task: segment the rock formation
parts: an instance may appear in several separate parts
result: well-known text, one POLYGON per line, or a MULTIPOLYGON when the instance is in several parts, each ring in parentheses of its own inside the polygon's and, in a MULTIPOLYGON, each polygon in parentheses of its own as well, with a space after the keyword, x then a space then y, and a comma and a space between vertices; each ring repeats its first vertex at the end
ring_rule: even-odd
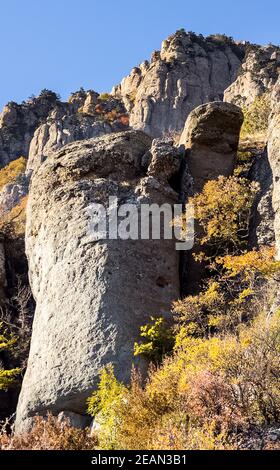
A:
POLYGON ((27 214, 26 247, 29 263, 29 273, 32 290, 36 300, 36 308, 29 359, 17 410, 17 430, 21 432, 36 413, 44 415, 49 410, 56 414, 61 412, 84 413, 86 400, 96 385, 100 368, 110 362, 114 364, 117 377, 125 382, 129 380, 133 359, 133 345, 139 334, 139 328, 153 315, 169 315, 171 302, 179 296, 179 260, 173 240, 143 240, 93 239, 90 230, 90 218, 89 207, 93 202, 107 206, 109 196, 116 196, 120 204, 129 203, 138 209, 141 203, 176 203, 178 195, 167 182, 179 168, 180 160, 178 152, 167 143, 154 142, 151 147, 151 138, 139 131, 129 131, 71 144, 53 154, 33 173, 27 214))
POLYGON ((35 130, 39 125, 47 116, 51 110, 55 107, 58 99, 54 92, 43 92, 39 97, 30 99, 20 105, 13 102, 7 104, 0 115, 0 168, 6 165, 11 161, 16 159, 21 156, 28 157, 29 146, 35 130))
POLYGON ((259 189, 252 210, 252 218, 250 226, 249 243, 250 248, 259 248, 262 246, 271 246, 275 244, 274 223, 274 212, 272 204, 273 181, 272 172, 269 161, 268 162, 267 150, 265 150, 256 155, 248 175, 249 179, 258 183, 259 189))
POLYGON ((194 192, 199 192, 208 180, 215 179, 220 175, 228 176, 232 173, 234 168, 239 139, 240 130, 243 120, 243 115, 241 109, 234 105, 222 102, 214 102, 199 106, 195 110, 191 112, 187 120, 179 142, 180 145, 184 145, 186 149, 186 157, 189 169, 194 181, 194 192))
MULTIPOLYGON (((187 120, 181 136, 179 144, 184 146, 186 150, 186 161, 187 165, 186 170, 191 175, 193 183, 191 189, 191 193, 195 193, 200 192, 207 181, 218 178, 221 175, 228 176, 232 174, 235 164, 239 138, 240 129, 243 121, 243 115, 241 109, 232 104, 221 102, 215 102, 206 104, 200 106, 191 112, 187 120)), ((201 247, 198 248, 198 242, 201 235, 201 231, 197 223, 195 227, 196 236, 194 248, 191 253, 187 252, 182 255, 183 259, 182 264, 182 291, 185 295, 194 292, 198 290, 204 273, 204 265, 195 261, 192 255, 198 250, 201 251, 201 247)), ((183 193, 187 196, 189 189, 183 187, 183 193)), ((183 184, 190 179, 183 177, 183 184)))
POLYGON ((246 58, 242 64, 237 78, 225 91, 224 96, 224 100, 238 105, 242 107, 250 105, 254 100, 257 97, 265 93, 271 93, 279 75, 280 61, 280 47, 270 45, 261 47, 257 46, 248 45, 246 58))
POLYGON ((92 91, 86 92, 81 91, 72 95, 68 103, 59 103, 54 110, 52 110, 43 124, 38 127, 30 144, 27 171, 33 170, 37 166, 53 151, 57 150, 63 146, 74 141, 87 139, 104 135, 113 132, 122 131, 128 129, 128 121, 126 121, 126 111, 121 101, 109 96, 104 99, 100 100, 98 94, 92 91))
MULTIPOLYGON (((26 174, 4 187, 0 195, 0 215, 6 214, 27 194, 31 185, 27 215, 26 247, 31 287, 37 304, 29 359, 17 411, 17 431, 25 430, 35 414, 45 415, 48 410, 62 418, 69 417, 74 425, 84 426, 86 399, 96 385, 99 371, 103 365, 112 362, 118 379, 128 382, 133 361, 145 371, 145 364, 133 356, 133 342, 138 339, 139 329, 153 315, 169 315, 171 302, 183 294, 195 293, 203 276, 203 268, 195 263, 190 253, 179 253, 174 249, 175 240, 130 240, 91 238, 91 204, 97 203, 107 206, 109 196, 118 197, 119 206, 129 202, 139 211, 141 204, 186 202, 189 196, 200 191, 208 180, 232 174, 235 163, 240 129, 243 118, 241 108, 248 106, 259 96, 266 93, 270 96, 271 111, 267 152, 260 147, 253 148, 254 158, 245 176, 260 183, 260 188, 253 209, 249 244, 250 248, 271 245, 275 240, 279 256, 280 243, 279 150, 280 48, 275 46, 259 46, 236 42, 222 35, 215 35, 207 38, 180 30, 163 42, 160 50, 153 53, 151 59, 134 68, 110 94, 81 90, 72 94, 67 102, 61 102, 54 92, 45 91, 21 104, 9 103, 0 115, 0 168, 22 155, 28 158, 26 174)), ((20 240, 14 239, 11 251, 10 240, 0 243, 0 293, 3 298, 7 290, 12 297, 19 269, 26 280, 27 272, 22 229, 20 240)), ((201 228, 196 227, 198 239, 201 228)))
POLYGON ((182 31, 178 31, 162 43, 161 51, 154 53, 150 62, 146 61, 138 67, 134 68, 129 76, 125 77, 119 85, 113 89, 113 94, 122 99, 130 115, 130 124, 133 128, 143 130, 154 137, 161 136, 167 133, 180 132, 183 128, 188 114, 195 108, 204 103, 217 100, 222 100, 224 91, 236 79, 238 70, 245 54, 245 49, 243 45, 238 45, 226 37, 217 38, 213 37, 206 38, 182 31))
POLYGON ((274 219, 275 243, 277 252, 278 260, 280 255, 280 188, 279 184, 280 180, 280 108, 280 107, 276 108, 271 120, 269 128, 268 147, 268 157, 272 172, 273 178, 273 196, 272 201, 275 214, 274 219))

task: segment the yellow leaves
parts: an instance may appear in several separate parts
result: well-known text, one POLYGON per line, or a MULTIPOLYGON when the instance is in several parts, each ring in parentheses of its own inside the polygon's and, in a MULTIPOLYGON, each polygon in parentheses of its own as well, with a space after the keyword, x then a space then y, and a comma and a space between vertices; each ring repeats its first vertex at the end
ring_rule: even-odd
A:
POLYGON ((254 294, 254 292, 251 288, 247 288, 243 290, 241 290, 243 291, 239 294, 238 299, 239 302, 243 302, 245 300, 253 294, 254 294))
POLYGON ((14 385, 16 378, 19 374, 20 372, 20 368, 16 368, 8 370, 5 370, 0 368, 0 390, 6 391, 13 385, 14 385))
POLYGON ((265 278, 270 278, 280 272, 280 261, 274 261, 275 247, 262 247, 259 251, 253 250, 238 256, 227 255, 227 256, 217 258, 216 262, 224 267, 227 271, 226 276, 230 278, 242 275, 244 279, 249 280, 251 279, 253 275, 259 274, 265 278))
POLYGON ((241 137, 243 140, 256 134, 265 133, 267 131, 269 115, 271 111, 270 102, 270 98, 268 94, 264 93, 263 95, 256 97, 252 104, 248 107, 243 109, 244 116, 244 120, 243 125, 241 131, 241 137))
POLYGON ((190 199, 189 203, 194 205, 195 217, 198 221, 204 232, 204 236, 201 241, 202 244, 224 243, 226 244, 231 243, 239 245, 248 233, 250 210, 256 194, 259 188, 257 183, 251 182, 244 178, 239 178, 235 176, 227 177, 221 176, 216 180, 211 180, 206 183, 201 193, 196 195, 190 199))
MULTIPOLYGON (((0 368, 0 390, 4 390, 5 391, 11 386, 14 384, 16 377, 20 372, 20 368, 9 369, 11 370, 5 370, 0 368)), ((17 340, 16 338, 11 336, 7 336, 7 335, 6 331, 3 331, 3 323, 0 323, 0 352, 4 350, 11 350, 13 346, 17 340)))
POLYGON ((18 159, 11 162, 5 167, 0 170, 0 191, 6 184, 14 182, 20 174, 24 172, 26 167, 26 159, 23 157, 19 157, 18 159))
POLYGON ((174 302, 172 311, 175 315, 176 319, 179 323, 184 325, 184 330, 186 334, 194 336, 200 336, 209 332, 209 328, 220 326, 223 321, 221 314, 223 313, 225 301, 224 295, 218 282, 214 281, 210 281, 206 289, 197 295, 185 297, 184 299, 174 302))
POLYGON ((174 342, 173 332, 168 326, 165 319, 162 317, 155 318, 151 316, 151 322, 141 327, 140 331, 140 335, 143 340, 141 343, 134 343, 134 356, 141 355, 141 354, 148 358, 148 359, 156 362, 161 361, 163 355, 169 353, 172 349, 174 342))
POLYGON ((0 231, 6 231, 10 236, 14 235, 18 237, 19 236, 23 236, 25 232, 26 214, 26 209, 28 198, 28 196, 23 196, 20 201, 19 204, 12 208, 10 212, 2 216, 0 223, 0 231))

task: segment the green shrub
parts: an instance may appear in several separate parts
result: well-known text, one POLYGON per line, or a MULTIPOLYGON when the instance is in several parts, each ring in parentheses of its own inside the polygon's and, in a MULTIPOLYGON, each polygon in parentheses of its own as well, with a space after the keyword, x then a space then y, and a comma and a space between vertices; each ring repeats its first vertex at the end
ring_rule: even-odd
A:
POLYGON ((140 331, 140 335, 144 340, 140 343, 135 343, 134 348, 134 356, 141 355, 145 356, 149 360, 155 362, 160 362, 165 354, 170 353, 173 347, 174 343, 174 335, 171 328, 167 324, 166 320, 161 317, 157 318, 151 317, 151 322, 141 327, 140 331))
POLYGON ((108 93, 101 93, 98 98, 101 101, 108 101, 111 97, 112 96, 108 93))
POLYGON ((100 379, 98 388, 88 400, 88 413, 97 419, 101 429, 99 433, 99 437, 100 445, 105 449, 111 449, 115 448, 116 444, 117 411, 118 410, 125 395, 126 390, 125 386, 117 381, 114 374, 114 370, 112 365, 103 368, 100 373, 100 379))

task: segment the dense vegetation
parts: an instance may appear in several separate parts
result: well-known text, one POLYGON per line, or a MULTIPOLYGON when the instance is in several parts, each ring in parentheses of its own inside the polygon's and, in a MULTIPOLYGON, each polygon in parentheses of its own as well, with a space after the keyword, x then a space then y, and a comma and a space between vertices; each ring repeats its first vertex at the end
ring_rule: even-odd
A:
POLYGON ((153 362, 146 383, 134 372, 131 386, 127 387, 117 382, 111 366, 101 372, 100 386, 89 401, 88 409, 101 425, 98 444, 107 449, 235 449, 244 447, 253 430, 278 423, 280 416, 280 358, 280 310, 268 315, 268 310, 273 297, 273 282, 279 278, 280 262, 274 261, 274 247, 263 248, 258 251, 246 251, 245 246, 250 216, 250 208, 257 190, 256 186, 237 177, 221 178, 206 184, 203 191, 193 199, 196 209, 196 216, 203 230, 202 246, 210 247, 207 253, 202 253, 201 257, 208 265, 208 276, 204 281, 199 294, 189 296, 175 302, 173 307, 174 323, 172 328, 164 323, 163 319, 155 319, 141 330, 142 343, 136 345, 134 353, 143 355, 153 362))

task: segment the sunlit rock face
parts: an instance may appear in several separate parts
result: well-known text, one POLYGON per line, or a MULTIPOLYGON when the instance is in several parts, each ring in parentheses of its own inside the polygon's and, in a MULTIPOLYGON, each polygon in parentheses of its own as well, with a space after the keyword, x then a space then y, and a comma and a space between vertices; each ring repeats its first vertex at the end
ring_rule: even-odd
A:
POLYGON ((154 137, 161 136, 168 133, 181 132, 184 126, 187 117, 193 109, 204 103, 223 99, 224 90, 237 79, 237 73, 244 56, 244 46, 237 44, 230 40, 222 42, 182 31, 178 31, 162 43, 161 51, 154 52, 150 62, 146 61, 139 66, 134 68, 130 74, 122 80, 121 84, 113 89, 115 96, 121 97, 130 115, 130 124, 133 128, 143 130, 154 137))
POLYGON ((140 327, 148 321, 151 315, 169 316, 172 302, 179 297, 179 258, 174 239, 147 240, 95 239, 91 237, 89 208, 93 202, 107 206, 109 197, 116 197, 119 205, 129 203, 138 209, 142 203, 173 204, 178 201, 178 194, 170 187, 169 180, 180 167, 180 154, 168 143, 152 142, 149 136, 139 131, 130 131, 70 144, 52 155, 33 172, 27 214, 26 247, 29 264, 29 275, 32 289, 36 302, 36 308, 29 359, 17 410, 17 432, 26 429, 36 413, 43 415, 50 411, 56 414, 62 411, 83 414, 86 407, 86 399, 96 385, 100 368, 111 361, 119 380, 129 382, 133 362, 145 371, 146 364, 135 359, 133 355, 134 342, 138 340, 140 327))

